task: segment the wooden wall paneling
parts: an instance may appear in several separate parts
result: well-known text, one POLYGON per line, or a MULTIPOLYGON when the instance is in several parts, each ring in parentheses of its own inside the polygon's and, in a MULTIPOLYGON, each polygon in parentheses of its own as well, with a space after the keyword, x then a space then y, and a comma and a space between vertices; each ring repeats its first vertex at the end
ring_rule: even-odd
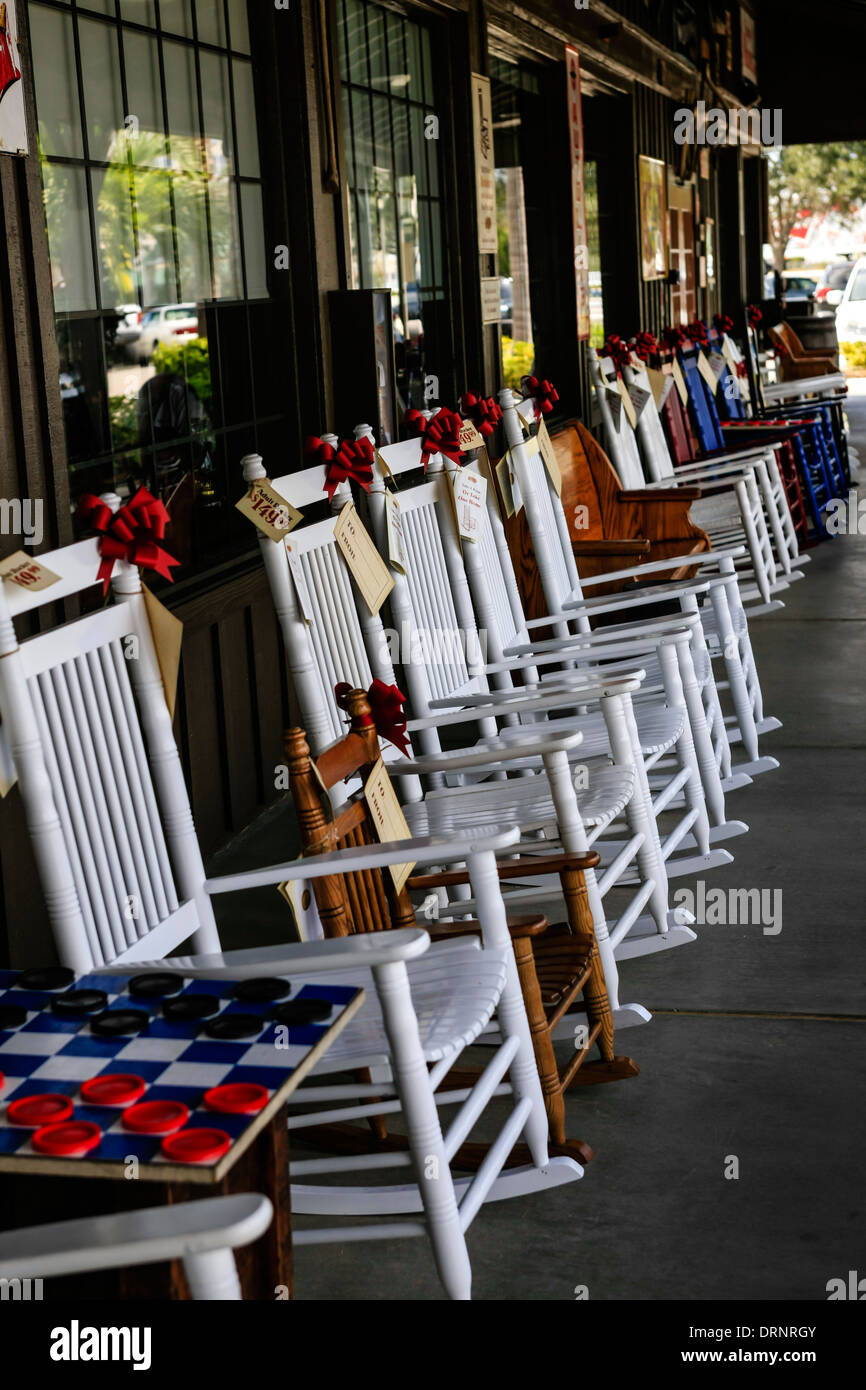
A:
POLYGON ((249 822, 259 802, 258 741, 250 674, 250 644, 249 613, 247 609, 240 609, 222 618, 216 627, 216 634, 224 725, 224 745, 221 751, 228 771, 230 830, 237 831, 249 822))
POLYGON ((176 733, 180 743, 195 822, 203 852, 217 847, 225 837, 228 818, 229 795, 226 770, 222 758, 220 699, 217 693, 218 662, 210 624, 196 627, 188 626, 184 629, 178 705, 180 717, 176 717, 176 733))
POLYGON ((259 799, 264 805, 275 798, 274 767, 283 762, 282 743, 283 731, 289 724, 284 660, 277 621, 271 603, 260 602, 250 609, 252 665, 252 686, 258 738, 259 799))

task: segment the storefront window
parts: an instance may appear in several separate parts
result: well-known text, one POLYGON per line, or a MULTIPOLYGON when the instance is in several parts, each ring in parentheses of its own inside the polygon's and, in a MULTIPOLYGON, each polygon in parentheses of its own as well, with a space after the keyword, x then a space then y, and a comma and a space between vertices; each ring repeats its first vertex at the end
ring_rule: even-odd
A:
POLYGON ((347 175, 352 289, 390 288, 400 410, 454 398, 455 383, 451 380, 450 320, 444 247, 440 165, 440 104, 433 80, 434 65, 432 35, 427 23, 364 0, 337 0, 343 119, 343 138, 347 175))
POLYGON ((245 0, 55 0, 29 4, 40 151, 72 496, 113 489, 126 498, 142 483, 165 501, 172 512, 171 548, 185 567, 205 567, 249 546, 249 531, 232 506, 239 489, 238 458, 249 447, 275 453, 285 416, 277 413, 272 364, 278 319, 268 294, 256 105, 245 0))
POLYGON ((491 61, 491 91, 493 115, 499 270, 503 380, 506 385, 518 387, 521 376, 531 373, 535 364, 535 333, 533 323, 523 157, 527 103, 537 102, 540 89, 538 74, 531 68, 494 57, 491 61))
POLYGON ((604 311, 601 266, 597 164, 596 160, 586 160, 584 166, 586 223, 589 267, 590 303, 590 341, 593 347, 602 347, 604 340, 604 311))

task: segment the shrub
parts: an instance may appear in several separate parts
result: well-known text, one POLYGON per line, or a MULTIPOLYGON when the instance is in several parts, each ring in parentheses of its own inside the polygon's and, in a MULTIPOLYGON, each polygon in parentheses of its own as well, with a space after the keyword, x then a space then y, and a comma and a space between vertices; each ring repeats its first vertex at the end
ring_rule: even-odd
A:
POLYGON ((531 373, 534 360, 534 344, 515 340, 503 335, 502 343, 503 377, 504 385, 515 389, 519 388, 521 378, 531 373))
POLYGON ((866 369, 866 342, 840 342, 839 347, 845 359, 845 363, 848 369, 866 369))
POLYGON ((178 344, 160 344, 153 352, 153 363, 156 373, 174 373, 185 378, 208 413, 211 407, 212 395, 211 374, 207 339, 200 337, 191 337, 178 344))

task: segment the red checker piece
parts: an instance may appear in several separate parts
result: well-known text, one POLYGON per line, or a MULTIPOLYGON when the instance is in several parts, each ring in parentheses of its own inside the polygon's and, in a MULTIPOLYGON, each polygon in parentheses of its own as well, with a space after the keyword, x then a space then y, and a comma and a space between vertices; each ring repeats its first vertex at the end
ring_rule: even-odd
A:
POLYGON ((232 1142, 231 1138, 225 1131, 207 1128, 183 1130, 164 1139, 161 1146, 164 1155, 177 1161, 187 1163, 211 1163, 216 1161, 228 1151, 232 1142))
POLYGON ((231 1083, 210 1089, 205 1093, 204 1100, 208 1108, 224 1113, 258 1113, 267 1103, 270 1094, 265 1086, 251 1083, 231 1083))
POLYGON ((81 1097, 88 1104, 120 1108, 128 1106, 139 1100, 146 1090, 146 1083, 141 1077, 130 1074, 120 1074, 108 1073, 86 1080, 81 1087, 81 1097))
POLYGON ((189 1108, 181 1102, 173 1100, 145 1101, 131 1106, 124 1113, 122 1121, 124 1127, 134 1132, 161 1135, 170 1134, 185 1124, 189 1118, 189 1108))
POLYGON ((31 1141, 34 1149, 41 1153, 57 1156, 72 1156, 87 1153, 101 1142, 102 1134, 99 1126, 91 1122, 77 1121, 51 1124, 46 1125, 35 1131, 31 1141))
POLYGON ((12 1124, 35 1129, 68 1120, 73 1115, 73 1102, 68 1096, 52 1093, 44 1093, 20 1098, 10 1102, 7 1112, 7 1119, 12 1124))

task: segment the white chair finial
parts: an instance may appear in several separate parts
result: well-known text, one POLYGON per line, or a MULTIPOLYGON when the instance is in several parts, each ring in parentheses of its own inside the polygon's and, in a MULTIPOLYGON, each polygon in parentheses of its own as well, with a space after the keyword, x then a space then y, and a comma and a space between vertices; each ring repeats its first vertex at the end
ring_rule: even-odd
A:
POLYGON ((264 466, 262 458, 259 454, 253 453, 244 456, 241 460, 241 465, 243 473, 244 479, 247 483, 251 483, 256 480, 266 478, 267 472, 264 466))

